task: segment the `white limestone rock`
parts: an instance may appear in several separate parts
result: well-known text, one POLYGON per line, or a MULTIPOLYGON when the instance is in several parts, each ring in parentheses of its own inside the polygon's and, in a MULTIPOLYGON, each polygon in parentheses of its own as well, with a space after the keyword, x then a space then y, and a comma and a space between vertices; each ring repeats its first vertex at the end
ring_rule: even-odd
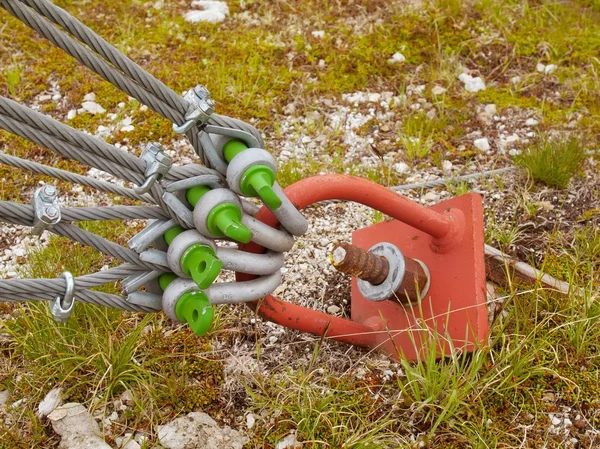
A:
POLYGON ((227 426, 222 428, 206 413, 198 412, 192 412, 185 416, 178 418, 167 424, 158 426, 158 438, 160 445, 167 449, 241 449, 248 442, 248 438, 227 426))

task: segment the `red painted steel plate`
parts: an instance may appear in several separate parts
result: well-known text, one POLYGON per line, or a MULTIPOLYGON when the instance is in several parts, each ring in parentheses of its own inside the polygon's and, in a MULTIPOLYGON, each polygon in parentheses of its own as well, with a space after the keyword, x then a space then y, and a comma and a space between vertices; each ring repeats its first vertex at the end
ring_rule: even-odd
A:
POLYGON ((428 293, 419 305, 414 303, 410 305, 388 300, 380 302, 369 301, 360 295, 355 279, 352 280, 352 292, 351 315, 353 321, 375 328, 378 336, 376 348, 396 358, 417 359, 432 350, 438 350, 437 357, 449 354, 453 348, 471 351, 478 345, 486 342, 488 334, 488 315, 486 303, 486 278, 484 256, 483 214, 481 198, 478 194, 468 194, 433 205, 431 209, 442 212, 448 208, 459 208, 465 215, 465 233, 461 244, 443 254, 434 252, 431 247, 432 237, 398 220, 380 223, 353 232, 353 243, 361 248, 368 249, 377 243, 384 241, 396 245, 406 256, 424 261, 431 273, 431 284, 428 293))

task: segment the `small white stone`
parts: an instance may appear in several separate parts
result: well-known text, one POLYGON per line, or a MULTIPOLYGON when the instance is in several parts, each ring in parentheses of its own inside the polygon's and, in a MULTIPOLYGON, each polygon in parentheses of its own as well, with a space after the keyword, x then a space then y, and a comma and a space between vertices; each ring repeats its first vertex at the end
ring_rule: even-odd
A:
POLYGON ((127 389, 120 395, 120 399, 123 403, 128 405, 131 406, 135 405, 135 402, 133 394, 131 390, 127 389))
POLYGON ((540 63, 538 63, 536 67, 536 70, 541 73, 544 73, 545 71, 545 65, 540 63))
POLYGON ((544 71, 545 74, 550 74, 556 71, 557 70, 557 66, 553 64, 550 64, 545 66, 544 71))
POLYGON ((566 427, 572 426, 573 423, 572 422, 569 418, 565 418, 563 421, 563 425, 566 427))
POLYGON ((39 418, 44 417, 50 414, 56 407, 60 405, 61 398, 62 388, 54 388, 47 393, 45 397, 40 403, 38 407, 37 415, 39 418))
POLYGON ((521 80, 520 76, 516 76, 512 77, 510 81, 511 81, 512 84, 518 84, 521 80))
POLYGON ((442 164, 442 170, 446 172, 452 171, 453 165, 450 161, 445 160, 442 164))
POLYGON ((8 401, 10 397, 10 392, 7 390, 5 390, 0 392, 0 407, 4 407, 5 405, 8 401))
POLYGON ((401 53, 396 51, 388 61, 391 63, 401 63, 406 61, 406 60, 405 56, 401 53))
POLYGON ((551 415, 550 414, 551 419, 551 423, 556 426, 560 425, 562 421, 561 419, 555 416, 551 415))
POLYGON ((130 440, 123 447, 122 445, 122 449, 141 449, 141 447, 139 443, 134 440, 130 440))
POLYGON ((373 103, 377 103, 380 101, 381 95, 382 94, 376 93, 372 93, 368 95, 368 101, 373 103))
POLYGON ((224 21, 229 14, 229 10, 227 4, 221 1, 203 0, 195 0, 191 2, 193 7, 201 7, 203 10, 190 10, 184 14, 184 18, 187 22, 194 23, 202 22, 217 23, 224 21))
POLYGON ((93 101, 86 101, 82 103, 82 108, 86 111, 94 115, 98 114, 102 114, 106 112, 106 111, 102 106, 97 103, 93 101))
POLYGON ((405 163, 404 162, 400 162, 395 164, 391 167, 398 173, 401 174, 403 174, 409 171, 410 167, 405 163))
POLYGON ((48 101, 52 99, 52 96, 50 95, 44 94, 46 95, 39 95, 37 98, 38 101, 40 102, 44 102, 48 101))
POLYGON ((537 120, 533 118, 530 118, 526 120, 525 125, 528 126, 535 126, 539 123, 538 122, 537 120))
POLYGON ((448 90, 443 87, 435 85, 432 90, 432 94, 437 96, 440 95, 441 95, 447 91, 448 90))
POLYGON ((481 77, 473 77, 466 73, 461 73, 458 78, 464 84, 466 91, 474 93, 480 91, 482 91, 486 89, 485 83, 481 77))
POLYGON ((434 202, 439 200, 439 195, 432 191, 430 191, 423 196, 422 199, 427 202, 434 202))
POLYGON ((128 125, 120 128, 120 131, 125 132, 130 132, 134 130, 136 128, 132 125, 128 125))
POLYGON ((333 315, 341 311, 340 307, 339 307, 335 305, 332 305, 328 307, 327 310, 328 313, 333 315))
POLYGON ((487 104, 484 108, 485 113, 490 117, 492 117, 497 114, 497 108, 495 104, 487 104))
POLYGON ((490 150, 490 146, 489 142, 487 138, 481 138, 474 140, 473 145, 478 149, 482 151, 486 152, 490 150))
POLYGON ((25 398, 22 398, 22 399, 15 401, 11 406, 12 409, 14 409, 18 408, 25 403, 25 398))
POLYGON ((316 38, 320 38, 324 37, 325 32, 322 30, 315 30, 311 32, 312 36, 316 38))
POLYGON ((279 339, 275 336, 271 336, 270 338, 269 336, 269 343, 271 344, 275 344, 278 340, 279 339))
POLYGON ((52 97, 52 100, 55 101, 59 101, 62 97, 63 96, 59 93, 55 93, 52 97))
POLYGON ((84 102, 88 102, 87 101, 91 102, 95 102, 96 100, 96 94, 93 92, 86 94, 83 99, 84 102))
POLYGON ((251 414, 246 415, 246 424, 248 429, 251 429, 254 425, 256 421, 254 415, 250 413, 251 414))
POLYGON ((521 151, 513 148, 509 150, 509 155, 514 157, 521 154, 521 151))
POLYGON ((125 107, 126 103, 125 105, 125 102, 121 102, 116 106, 121 109, 125 107))
POLYGON ((301 449, 302 447, 302 443, 298 442, 295 434, 289 434, 284 438, 277 443, 275 449, 301 449))

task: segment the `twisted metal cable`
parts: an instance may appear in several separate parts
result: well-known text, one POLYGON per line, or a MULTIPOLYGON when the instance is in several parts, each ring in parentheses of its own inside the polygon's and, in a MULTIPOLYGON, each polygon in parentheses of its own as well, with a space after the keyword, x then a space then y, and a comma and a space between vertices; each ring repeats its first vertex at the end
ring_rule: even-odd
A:
POLYGON ((507 167, 498 169, 480 172, 454 177, 444 178, 437 180, 419 183, 408 184, 390 187, 391 190, 398 191, 421 189, 425 189, 444 186, 451 182, 457 182, 493 176, 506 173, 513 171, 518 170, 518 167, 507 167))
MULTIPOLYGON (((128 76, 123 76, 91 52, 64 33, 41 20, 34 11, 20 5, 14 5, 13 9, 7 8, 9 12, 104 78, 151 108, 174 123, 182 124, 189 105, 187 101, 128 58, 94 32, 65 11, 46 0, 21 0, 51 22, 62 27, 128 76), (143 87, 139 89, 137 83, 143 87)), ((242 130, 251 134, 264 146, 263 138, 255 127, 243 121, 217 114, 213 114, 207 123, 242 130)), ((203 163, 207 163, 198 139, 199 127, 195 126, 186 134, 203 163)), ((9 0, 1 0, 0 4, 5 7, 9 0)))
POLYGON ((145 172, 145 163, 138 157, 81 131, 77 130, 54 119, 46 115, 40 113, 9 99, 4 97, 0 97, 0 113, 15 120, 25 123, 45 133, 70 144, 78 146, 87 151, 114 163, 118 164, 134 172, 142 174, 145 172))
POLYGON ((129 220, 166 219, 171 218, 161 207, 139 206, 107 206, 105 207, 80 207, 70 208, 66 207, 60 209, 61 215, 63 220, 68 222, 91 221, 129 220))
MULTIPOLYGON (((142 173, 137 173, 115 162, 108 160, 93 152, 83 151, 79 148, 55 136, 34 128, 25 122, 21 122, 11 116, 1 115, 3 112, 18 111, 23 113, 27 118, 27 114, 34 113, 31 117, 41 116, 46 123, 55 122, 62 127, 69 128, 68 134, 75 132, 85 136, 87 142, 95 145, 102 142, 85 134, 75 130, 52 119, 29 109, 7 99, 0 97, 0 127, 15 134, 46 147, 67 157, 92 166, 125 180, 140 185, 144 182, 146 176, 142 173), (3 105, 11 106, 11 108, 3 109, 3 105)), ((181 224, 186 223, 163 201, 164 190, 160 183, 154 183, 150 191, 150 195, 158 205, 168 212, 171 217, 181 224)), ((198 171, 198 167, 202 167, 197 165, 187 170, 175 171, 176 175, 184 176, 188 171, 198 171)), ((134 156, 119 150, 119 151, 142 162, 134 156)), ((110 153, 112 147, 105 143, 110 153)), ((210 169, 203 167, 201 171, 210 169)), ((93 149, 92 145, 86 148, 93 149)))
MULTIPOLYGON (((75 292, 76 299, 81 302, 87 303, 133 312, 154 313, 160 311, 160 309, 143 306, 128 302, 125 297, 91 290, 76 289, 75 292)), ((28 293, 15 293, 15 294, 0 292, 0 302, 25 302, 33 300, 43 300, 52 301, 59 295, 45 291, 39 290, 28 293)))
MULTIPOLYGON (((108 240, 95 234, 68 223, 59 222, 48 230, 58 235, 70 238, 72 240, 89 246, 107 255, 144 268, 148 270, 155 270, 164 271, 160 266, 141 260, 136 252, 130 249, 108 240)), ((26 226, 33 226, 34 211, 32 206, 6 201, 0 201, 0 220, 6 222, 26 226)))
POLYGON ((149 203, 154 203, 154 201, 148 194, 140 195, 131 189, 93 178, 77 174, 67 171, 13 156, 0 151, 0 163, 36 173, 76 184, 87 186, 97 190, 115 194, 132 199, 142 201, 149 203))
MULTIPOLYGON (((135 312, 156 312, 156 309, 129 303, 124 297, 97 291, 87 290, 90 288, 100 286, 110 282, 120 281, 128 276, 141 273, 143 269, 135 265, 129 264, 123 264, 116 267, 75 278, 75 291, 77 299, 84 302, 135 312)), ((0 301, 12 302, 17 301, 26 301, 34 299, 43 300, 52 300, 57 296, 63 295, 66 289, 66 280, 61 277, 53 279, 0 279, 0 301)))
POLYGON ((36 12, 19 1, 11 0, 0 0, 0 5, 15 17, 47 39, 109 82, 166 118, 173 122, 183 123, 184 119, 183 115, 163 102, 117 70, 73 39, 66 33, 58 29, 36 12))
POLYGON ((142 173, 134 172, 120 165, 105 159, 90 152, 84 151, 77 147, 60 139, 54 137, 33 127, 28 124, 0 114, 0 128, 4 129, 10 132, 47 148, 66 157, 96 168, 126 181, 132 182, 137 185, 141 185, 145 179, 142 173))

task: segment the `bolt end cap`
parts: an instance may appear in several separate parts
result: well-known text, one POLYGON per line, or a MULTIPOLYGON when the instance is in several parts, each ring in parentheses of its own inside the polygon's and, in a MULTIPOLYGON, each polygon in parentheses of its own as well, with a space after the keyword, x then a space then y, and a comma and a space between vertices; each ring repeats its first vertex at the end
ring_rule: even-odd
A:
POLYGON ((192 278, 199 288, 204 289, 208 288, 217 279, 222 267, 222 261, 216 257, 212 248, 204 245, 194 244, 182 256, 181 264, 184 272, 192 278))
POLYGON ((240 188, 243 193, 249 196, 259 196, 266 205, 272 210, 280 207, 282 203, 280 199, 272 188, 275 181, 275 174, 271 168, 263 165, 257 165, 249 168, 246 171, 240 182, 240 188))
POLYGON ((207 219, 207 227, 212 234, 222 236, 226 236, 237 242, 244 243, 248 243, 252 238, 252 233, 246 226, 241 223, 242 214, 238 206, 232 203, 223 203, 212 210, 207 219))
POLYGON ((210 303, 206 294, 199 291, 194 291, 183 294, 176 304, 176 315, 179 320, 188 324, 196 336, 201 337, 205 335, 209 330, 214 318, 214 309, 210 303))

